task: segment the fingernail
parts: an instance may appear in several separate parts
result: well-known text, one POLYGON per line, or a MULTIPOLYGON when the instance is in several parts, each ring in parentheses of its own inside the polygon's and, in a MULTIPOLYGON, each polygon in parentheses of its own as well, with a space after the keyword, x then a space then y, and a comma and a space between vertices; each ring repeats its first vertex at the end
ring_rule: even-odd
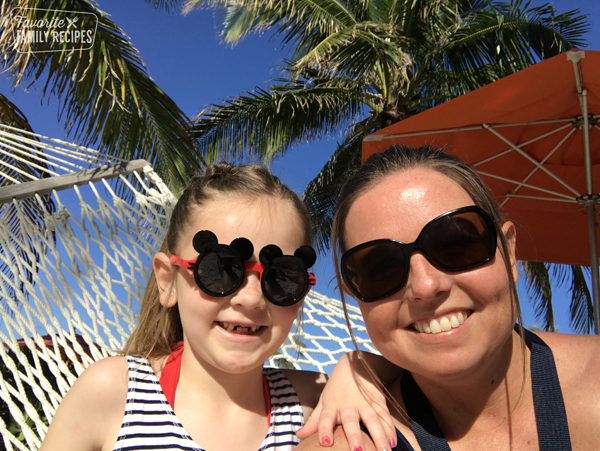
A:
POLYGON ((331 440, 329 436, 325 435, 326 436, 322 436, 320 441, 321 445, 329 445, 331 444, 331 440))
POLYGON ((355 446, 354 449, 354 451, 363 451, 363 448, 360 446, 355 446))
POLYGON ((389 442, 392 449, 396 447, 396 443, 394 439, 390 439, 390 442, 389 442))

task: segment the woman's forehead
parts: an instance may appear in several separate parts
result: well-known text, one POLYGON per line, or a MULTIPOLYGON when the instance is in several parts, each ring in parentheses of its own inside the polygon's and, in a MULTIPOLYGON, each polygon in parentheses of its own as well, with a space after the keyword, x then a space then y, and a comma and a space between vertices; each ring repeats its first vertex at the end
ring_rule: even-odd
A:
POLYGON ((473 204, 471 197, 458 183, 440 172, 430 169, 415 168, 387 175, 356 199, 354 203, 350 208, 346 222, 346 235, 352 242, 351 235, 359 230, 361 235, 368 231, 368 239, 389 238, 391 233, 395 233, 400 229, 409 229, 420 230, 426 223, 440 215, 456 208, 473 204))

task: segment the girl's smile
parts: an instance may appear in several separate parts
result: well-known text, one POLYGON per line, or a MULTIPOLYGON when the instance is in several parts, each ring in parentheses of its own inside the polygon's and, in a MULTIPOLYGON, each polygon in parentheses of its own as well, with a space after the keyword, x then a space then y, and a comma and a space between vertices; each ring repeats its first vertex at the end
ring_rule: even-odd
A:
MULTIPOLYGON (((274 305, 264 298, 258 271, 247 270, 245 279, 240 288, 229 296, 213 297, 200 290, 191 271, 175 266, 170 266, 174 275, 172 292, 167 301, 178 306, 184 332, 185 350, 189 349, 203 363, 225 373, 242 373, 253 370, 262 370, 263 362, 274 353, 286 338, 297 314, 300 304, 284 307, 274 305)), ((219 196, 219 198, 206 203, 191 216, 189 224, 179 239, 180 247, 173 252, 185 260, 195 259, 198 255, 192 244, 194 236, 201 230, 209 230, 215 234, 219 243, 229 244, 238 237, 248 238, 254 247, 254 254, 247 262, 258 262, 258 252, 270 243, 278 246, 285 255, 292 255, 297 248, 304 244, 304 238, 295 221, 289 218, 297 214, 289 203, 277 198, 264 197, 257 199, 242 200, 219 196)))

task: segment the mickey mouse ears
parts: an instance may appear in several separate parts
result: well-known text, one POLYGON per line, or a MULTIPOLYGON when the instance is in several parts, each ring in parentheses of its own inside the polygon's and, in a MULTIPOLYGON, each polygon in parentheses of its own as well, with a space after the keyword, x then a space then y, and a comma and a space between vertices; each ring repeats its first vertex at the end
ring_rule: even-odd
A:
MULTIPOLYGON (((219 244, 216 236, 212 231, 204 230, 196 233, 193 239, 193 246, 198 254, 203 254, 206 250, 210 250, 220 246, 227 246, 219 244)), ((252 243, 247 238, 237 238, 230 243, 229 247, 239 254, 240 259, 244 262, 248 260, 252 257, 254 250, 252 243)), ((295 251, 293 256, 303 262, 305 270, 311 267, 316 263, 316 253, 311 246, 305 245, 300 247, 295 251)), ((284 256, 282 250, 277 246, 272 244, 264 247, 261 251, 259 257, 260 262, 265 266, 273 260, 284 256)))
MULTIPOLYGON (((314 265, 316 261, 316 253, 311 246, 304 245, 298 248, 295 252, 293 257, 301 260, 304 265, 304 268, 307 269, 314 265)), ((278 258, 284 257, 282 250, 277 246, 272 244, 264 247, 260 252, 259 259, 262 265, 266 267, 268 263, 272 262, 278 258)))
MULTIPOLYGON (((205 251, 218 246, 227 246, 225 245, 219 245, 216 235, 212 232, 207 230, 203 230, 195 234, 193 241, 193 246, 197 253, 202 255, 205 251)), ((252 243, 247 238, 238 238, 233 240, 229 246, 232 249, 237 252, 242 262, 246 261, 251 258, 254 251, 252 243)))

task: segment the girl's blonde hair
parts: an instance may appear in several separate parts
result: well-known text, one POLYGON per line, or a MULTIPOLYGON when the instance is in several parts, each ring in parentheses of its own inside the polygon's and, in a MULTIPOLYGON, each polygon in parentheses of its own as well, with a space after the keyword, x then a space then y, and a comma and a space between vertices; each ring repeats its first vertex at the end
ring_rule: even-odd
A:
MULTIPOLYGON (((500 244, 500 250, 504 260, 519 326, 518 328, 521 339, 522 356, 525 356, 525 342, 522 327, 522 317, 515 280, 513 276, 510 250, 508 241, 501 228, 504 221, 500 206, 474 171, 458 158, 447 154, 441 149, 436 149, 426 145, 420 148, 413 148, 399 145, 395 145, 388 149, 369 157, 359 169, 347 179, 339 195, 337 208, 332 227, 332 244, 334 263, 338 287, 342 287, 342 281, 339 263, 341 256, 347 249, 346 242, 345 224, 351 207, 357 199, 388 175, 416 168, 425 168, 439 172, 457 183, 471 198, 475 204, 487 212, 494 221, 500 244)), ((356 346, 347 313, 344 292, 340 289, 340 294, 343 304, 350 333, 356 346)), ((367 370, 382 389, 382 384, 365 362, 361 359, 367 370)), ((395 400, 389 399, 397 409, 402 412, 395 400)), ((523 365, 525 369, 525 359, 523 365)))
MULTIPOLYGON (((190 224, 190 219, 196 210, 223 195, 234 195, 244 199, 254 199, 267 196, 283 200, 290 203, 297 213, 300 228, 304 231, 304 244, 311 244, 311 225, 310 216, 300 197, 266 169, 258 165, 243 165, 237 166, 222 162, 220 164, 208 166, 202 175, 192 179, 185 189, 174 208, 160 251, 169 255, 177 249, 181 234, 190 224)), ((174 344, 183 340, 183 330, 177 305, 170 308, 163 307, 160 301, 159 293, 154 271, 150 275, 142 302, 137 326, 129 338, 123 350, 125 354, 155 358, 170 355, 174 344)))

